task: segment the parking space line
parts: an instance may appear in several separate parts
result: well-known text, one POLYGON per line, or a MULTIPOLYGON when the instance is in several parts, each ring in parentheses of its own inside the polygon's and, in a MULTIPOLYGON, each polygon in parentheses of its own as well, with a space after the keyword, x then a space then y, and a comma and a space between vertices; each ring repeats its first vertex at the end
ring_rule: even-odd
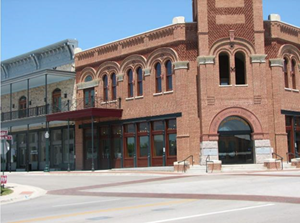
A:
POLYGON ((175 218, 162 220, 157 221, 147 222, 148 223, 159 223, 175 221, 188 219, 193 218, 206 216, 213 215, 228 213, 233 212, 248 210, 253 209, 266 207, 276 205, 274 204, 264 204, 266 205, 253 206, 241 208, 227 210, 215 212, 206 213, 197 215, 193 215, 189 216, 175 218))

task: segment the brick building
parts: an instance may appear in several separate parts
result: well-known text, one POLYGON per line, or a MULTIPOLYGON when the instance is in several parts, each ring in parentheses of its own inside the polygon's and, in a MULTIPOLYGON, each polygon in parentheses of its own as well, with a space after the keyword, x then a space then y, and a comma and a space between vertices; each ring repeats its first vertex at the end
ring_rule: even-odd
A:
POLYGON ((203 164, 208 156, 214 160, 220 160, 224 164, 237 164, 260 163, 272 156, 272 151, 287 159, 297 155, 299 151, 300 135, 300 28, 281 22, 279 15, 271 15, 267 21, 263 21, 262 0, 193 0, 193 22, 185 22, 183 17, 175 17, 171 25, 84 51, 75 55, 77 110, 62 114, 49 115, 47 121, 64 120, 75 120, 76 169, 100 169, 120 167, 134 167, 172 165, 174 161, 182 160, 192 154, 196 164, 203 164))

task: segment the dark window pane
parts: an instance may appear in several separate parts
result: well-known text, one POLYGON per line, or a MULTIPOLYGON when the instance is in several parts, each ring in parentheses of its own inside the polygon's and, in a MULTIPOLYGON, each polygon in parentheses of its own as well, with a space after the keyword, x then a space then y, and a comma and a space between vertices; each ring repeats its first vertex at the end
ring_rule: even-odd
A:
POLYGON ((126 147, 127 147, 126 157, 133 157, 134 153, 134 149, 135 143, 134 137, 128 137, 127 139, 127 143, 126 147))
POLYGON ((161 84, 161 67, 160 63, 157 63, 155 67, 156 75, 156 92, 160 92, 162 91, 161 84))
POLYGON ((139 140, 140 148, 140 157, 147 157, 148 153, 149 139, 149 137, 147 136, 143 136, 139 137, 140 141, 139 140))
POLYGON ((128 133, 134 133, 135 132, 135 128, 134 124, 129 124, 125 126, 125 132, 128 133))
POLYGON ((155 131, 160 130, 164 130, 164 125, 163 121, 157 121, 153 122, 153 130, 155 131))
POLYGON ((171 61, 167 61, 166 63, 166 67, 167 81, 167 90, 169 91, 173 89, 172 84, 172 65, 171 61))
POLYGON ((114 126, 113 129, 113 135, 121 135, 122 129, 121 131, 121 126, 114 126))
POLYGON ((138 125, 139 129, 138 131, 141 132, 148 132, 149 131, 148 127, 148 123, 141 123, 138 125))
POLYGON ((121 138, 113 138, 113 154, 115 159, 120 158, 122 157, 121 152, 121 140, 122 142, 121 138))
POLYGON ((105 136, 109 135, 109 128, 107 127, 101 127, 100 132, 101 136, 105 136))
POLYGON ((87 82, 92 81, 92 77, 90 75, 85 78, 85 82, 87 82))
POLYGON ((131 68, 128 72, 128 97, 133 97, 133 74, 131 68))
POLYGON ((156 135, 152 136, 154 137, 154 156, 162 156, 163 154, 163 135, 156 135))
POLYGON ((242 84, 246 84, 246 78, 245 61, 245 55, 243 53, 239 52, 238 51, 235 55, 235 67, 236 83, 237 85, 242 84))
POLYGON ((178 135, 174 134, 170 134, 168 135, 169 139, 169 155, 172 156, 176 156, 177 154, 177 147, 176 136, 178 135))
POLYGON ((287 116, 286 117, 286 126, 291 126, 291 117, 287 116))
POLYGON ((168 120, 168 129, 175 130, 176 130, 177 125, 176 124, 176 119, 171 119, 173 120, 168 120))
POLYGON ((220 85, 229 85, 230 83, 230 75, 229 69, 230 71, 229 62, 229 55, 226 53, 220 53, 219 58, 219 67, 220 81, 220 85))

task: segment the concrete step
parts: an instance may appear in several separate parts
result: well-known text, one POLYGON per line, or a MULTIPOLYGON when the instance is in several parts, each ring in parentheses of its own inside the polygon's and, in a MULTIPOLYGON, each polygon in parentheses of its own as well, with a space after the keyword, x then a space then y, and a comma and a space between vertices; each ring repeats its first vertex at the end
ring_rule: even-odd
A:
POLYGON ((127 168, 114 168, 110 170, 112 171, 125 172, 129 171, 133 171, 150 172, 154 172, 158 171, 159 173, 159 171, 166 172, 172 172, 174 171, 174 167, 172 166, 159 166, 157 167, 143 167, 127 168))

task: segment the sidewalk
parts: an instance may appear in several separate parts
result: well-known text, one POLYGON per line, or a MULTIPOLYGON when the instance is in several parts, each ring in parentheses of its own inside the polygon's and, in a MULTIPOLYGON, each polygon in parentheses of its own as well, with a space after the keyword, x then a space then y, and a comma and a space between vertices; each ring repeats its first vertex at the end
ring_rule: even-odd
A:
POLYGON ((13 190, 13 193, 5 196, 0 196, 0 201, 1 205, 17 202, 22 201, 28 200, 45 195, 47 192, 47 191, 40 188, 35 187, 31 186, 9 183, 5 185, 5 187, 13 190))

